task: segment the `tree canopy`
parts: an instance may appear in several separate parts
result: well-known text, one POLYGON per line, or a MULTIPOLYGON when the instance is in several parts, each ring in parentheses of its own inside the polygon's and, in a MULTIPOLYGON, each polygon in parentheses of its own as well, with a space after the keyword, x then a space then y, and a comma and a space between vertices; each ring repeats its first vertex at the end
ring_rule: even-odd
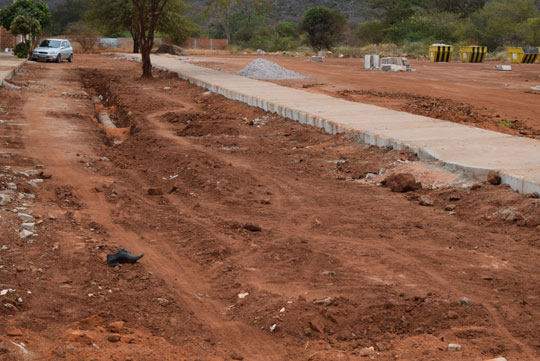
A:
POLYGON ((338 11, 329 9, 324 7, 314 7, 307 10, 300 25, 301 29, 307 33, 310 45, 316 50, 327 49, 331 49, 334 45, 336 41, 343 32, 346 25, 346 17, 338 11))
POLYGON ((44 28, 50 24, 51 18, 51 14, 49 10, 48 5, 41 0, 37 1, 31 0, 16 0, 16 1, 0 11, 0 25, 1 25, 8 30, 10 30, 13 22, 19 15, 28 16, 38 21, 41 27, 44 28))

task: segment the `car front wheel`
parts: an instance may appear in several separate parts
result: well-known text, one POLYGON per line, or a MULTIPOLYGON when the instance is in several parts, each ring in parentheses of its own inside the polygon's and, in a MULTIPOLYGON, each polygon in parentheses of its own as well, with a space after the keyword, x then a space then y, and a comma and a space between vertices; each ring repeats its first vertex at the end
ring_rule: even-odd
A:
POLYGON ((73 62, 73 54, 70 54, 69 58, 68 59, 68 60, 70 63, 73 62))
POLYGON ((58 63, 61 63, 61 55, 59 54, 56 59, 57 64, 58 63))

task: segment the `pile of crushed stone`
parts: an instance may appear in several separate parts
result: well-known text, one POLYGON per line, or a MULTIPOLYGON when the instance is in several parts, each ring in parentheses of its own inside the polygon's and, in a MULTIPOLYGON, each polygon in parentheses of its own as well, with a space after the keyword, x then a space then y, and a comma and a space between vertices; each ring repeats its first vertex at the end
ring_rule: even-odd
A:
POLYGON ((297 79, 304 78, 304 76, 300 74, 286 69, 271 61, 264 59, 259 58, 255 60, 250 63, 242 70, 235 74, 246 77, 255 79, 270 80, 293 79, 297 79))

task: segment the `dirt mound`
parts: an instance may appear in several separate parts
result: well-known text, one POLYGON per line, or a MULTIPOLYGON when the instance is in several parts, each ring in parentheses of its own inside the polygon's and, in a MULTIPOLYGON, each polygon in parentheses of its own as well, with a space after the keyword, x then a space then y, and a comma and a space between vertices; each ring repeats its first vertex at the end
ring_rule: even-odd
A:
POLYGON ((304 76, 298 73, 289 70, 282 67, 275 63, 265 59, 259 59, 255 60, 248 64, 245 68, 235 74, 242 76, 255 79, 268 80, 298 79, 304 78, 304 76))
POLYGON ((176 45, 168 44, 163 44, 154 52, 157 54, 168 54, 180 56, 188 56, 189 54, 182 48, 176 45))

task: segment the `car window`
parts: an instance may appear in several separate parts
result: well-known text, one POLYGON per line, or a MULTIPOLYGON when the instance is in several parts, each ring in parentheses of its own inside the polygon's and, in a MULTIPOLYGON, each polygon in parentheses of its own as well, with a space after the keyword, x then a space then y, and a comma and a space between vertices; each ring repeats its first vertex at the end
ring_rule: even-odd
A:
POLYGON ((40 45, 40 47, 56 48, 60 48, 61 42, 62 41, 56 40, 44 40, 40 45))
POLYGON ((62 41, 62 46, 63 48, 67 47, 67 43, 64 41, 63 43, 62 41))

